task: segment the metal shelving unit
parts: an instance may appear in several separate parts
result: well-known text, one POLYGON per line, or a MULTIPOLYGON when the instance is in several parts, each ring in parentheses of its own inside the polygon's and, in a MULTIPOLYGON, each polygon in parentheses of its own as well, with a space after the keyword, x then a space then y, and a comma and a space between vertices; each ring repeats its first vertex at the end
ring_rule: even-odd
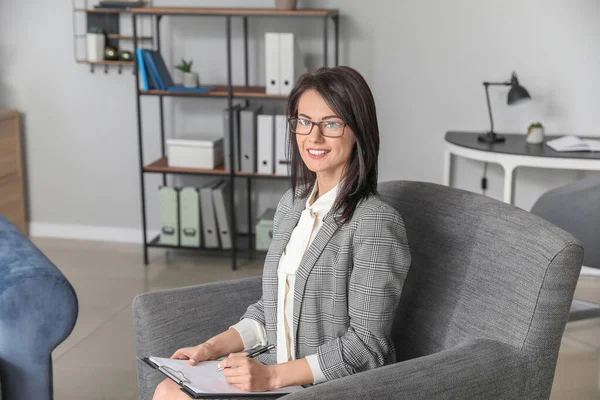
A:
MULTIPOLYGON (((129 9, 132 14, 134 50, 138 47, 139 39, 137 35, 138 25, 137 18, 144 15, 154 17, 156 37, 156 50, 161 52, 160 23, 163 16, 203 16, 220 17, 224 19, 227 51, 227 84, 220 86, 206 93, 170 92, 157 90, 140 91, 139 72, 137 62, 135 66, 136 84, 136 99, 141 196, 144 264, 148 265, 148 249, 153 247, 175 249, 197 250, 232 254, 232 270, 237 269, 237 252, 247 251, 254 255, 253 234, 238 234, 235 213, 234 195, 236 179, 246 179, 247 186, 248 228, 252 226, 251 213, 252 179, 290 179, 286 176, 266 175, 257 173, 251 174, 224 170, 223 167, 211 170, 169 167, 165 149, 164 104, 164 97, 194 97, 226 99, 230 112, 229 132, 230 142, 233 143, 233 99, 244 99, 248 102, 253 99, 282 101, 286 99, 286 95, 274 95, 266 94, 265 87, 250 86, 248 75, 248 17, 282 17, 321 18, 323 22, 323 65, 328 66, 329 47, 328 49, 330 19, 333 23, 334 41, 334 65, 338 65, 339 53, 339 17, 337 9, 306 9, 294 10, 226 8, 169 8, 147 7, 129 9), (231 187, 229 199, 232 242, 232 250, 167 246, 160 244, 157 237, 148 240, 146 214, 145 175, 158 173, 162 175, 163 186, 167 184, 167 175, 195 175, 218 176, 227 178, 231 187), (158 96, 162 157, 149 164, 144 162, 141 100, 141 96, 158 96), (243 25, 244 55, 244 86, 232 86, 232 31, 231 26, 232 18, 241 18, 243 25)), ((230 152, 230 165, 234 165, 234 153, 230 152)))

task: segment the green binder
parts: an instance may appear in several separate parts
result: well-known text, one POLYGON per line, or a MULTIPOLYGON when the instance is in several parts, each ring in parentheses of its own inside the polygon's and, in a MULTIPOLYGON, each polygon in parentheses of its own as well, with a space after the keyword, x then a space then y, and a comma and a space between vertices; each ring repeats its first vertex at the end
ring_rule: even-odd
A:
POLYGON ((275 209, 269 208, 260 216, 258 222, 256 226, 256 241, 255 246, 256 250, 263 251, 267 251, 270 245, 273 233, 273 221, 275 213, 275 209))
POLYGON ((179 195, 180 217, 180 236, 181 246, 188 247, 201 247, 201 238, 200 231, 201 227, 200 206, 200 198, 198 189, 194 187, 185 187, 180 190, 179 195))
POLYGON ((177 246, 179 245, 179 226, 178 191, 176 188, 168 187, 160 187, 159 190, 160 216, 160 223, 161 227, 160 234, 160 244, 164 245, 177 246))

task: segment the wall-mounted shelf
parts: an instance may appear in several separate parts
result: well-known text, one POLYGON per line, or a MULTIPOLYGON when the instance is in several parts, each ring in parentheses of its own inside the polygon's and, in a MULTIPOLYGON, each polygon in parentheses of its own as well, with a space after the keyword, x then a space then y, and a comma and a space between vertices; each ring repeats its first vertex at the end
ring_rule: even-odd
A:
POLYGON ((125 13, 129 13, 131 12, 129 8, 128 9, 114 8, 116 9, 104 8, 75 8, 74 11, 79 12, 93 13, 104 14, 112 14, 125 13))
MULTIPOLYGON (((123 67, 135 65, 135 61, 119 61, 105 60, 97 62, 90 62, 85 59, 90 58, 97 59, 97 57, 88 56, 88 48, 87 33, 93 28, 100 28, 105 35, 105 44, 120 51, 128 51, 133 50, 131 44, 125 42, 134 42, 134 34, 122 34, 122 24, 124 20, 122 14, 127 14, 131 16, 131 8, 93 8, 94 3, 98 0, 72 0, 73 21, 74 58, 77 63, 90 65, 90 72, 94 72, 96 67, 100 66, 104 66, 104 72, 108 73, 110 67, 116 66, 119 74, 121 74, 123 67)), ((146 31, 144 35, 138 35, 135 40, 142 41, 146 44, 152 45, 155 38, 153 32, 149 35, 146 31)), ((149 21, 153 18, 150 16, 144 19, 149 21)))
POLYGON ((76 60, 77 63, 84 64, 90 64, 90 72, 94 72, 96 66, 104 66, 104 72, 108 74, 109 67, 114 66, 118 67, 118 73, 121 74, 123 67, 128 66, 135 66, 135 61, 108 60, 96 61, 80 60, 76 60))
POLYGON ((77 63, 91 64, 94 65, 114 65, 119 66, 117 65, 126 66, 131 66, 135 64, 135 62, 133 61, 108 60, 96 61, 80 60, 77 60, 77 63))

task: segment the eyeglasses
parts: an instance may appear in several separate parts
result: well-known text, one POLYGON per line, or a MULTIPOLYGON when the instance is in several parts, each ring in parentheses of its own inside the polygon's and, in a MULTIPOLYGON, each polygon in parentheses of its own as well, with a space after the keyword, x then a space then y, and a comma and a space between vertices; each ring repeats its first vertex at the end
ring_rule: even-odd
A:
POLYGON ((317 123, 305 118, 290 118, 289 121, 291 131, 296 134, 301 135, 309 135, 312 131, 315 125, 319 127, 321 134, 326 137, 341 137, 345 131, 346 123, 335 121, 322 121, 317 123))

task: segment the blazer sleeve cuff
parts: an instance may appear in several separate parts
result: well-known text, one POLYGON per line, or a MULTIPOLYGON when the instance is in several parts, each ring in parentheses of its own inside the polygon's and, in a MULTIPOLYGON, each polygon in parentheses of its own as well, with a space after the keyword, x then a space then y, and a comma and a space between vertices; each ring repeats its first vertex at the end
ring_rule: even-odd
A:
POLYGON ((245 318, 241 320, 241 321, 230 327, 236 330, 240 335, 242 339, 245 351, 246 350, 252 349, 258 346, 262 346, 266 345, 267 341, 265 328, 257 321, 249 318, 245 318))
POLYGON ((327 380, 320 366, 317 354, 314 354, 306 356, 306 360, 307 360, 311 369, 313 377, 313 384, 315 385, 321 383, 328 381, 327 380))

